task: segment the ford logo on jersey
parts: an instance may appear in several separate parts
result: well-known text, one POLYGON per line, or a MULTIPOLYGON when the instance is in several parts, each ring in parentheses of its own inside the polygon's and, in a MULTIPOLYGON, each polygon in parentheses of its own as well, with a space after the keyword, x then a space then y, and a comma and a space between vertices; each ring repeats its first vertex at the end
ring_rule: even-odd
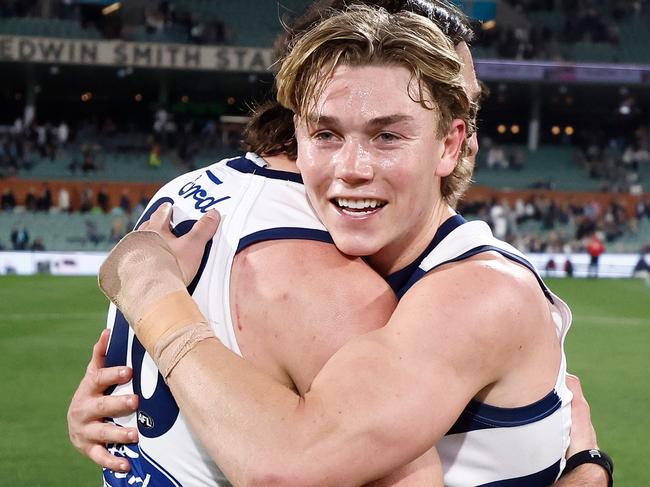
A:
MULTIPOLYGON (((183 197, 185 199, 192 198, 195 202, 194 207, 204 213, 205 213, 219 202, 229 199, 231 196, 226 196, 219 198, 208 195, 208 191, 197 181, 204 175, 201 174, 193 181, 187 183, 179 190, 178 195, 183 197)), ((219 186, 223 182, 215 176, 211 171, 207 170, 204 174, 215 184, 219 186)))
POLYGON ((143 411, 139 410, 137 416, 138 423, 143 427, 145 428, 152 429, 154 426, 154 421, 152 417, 150 415, 143 411))

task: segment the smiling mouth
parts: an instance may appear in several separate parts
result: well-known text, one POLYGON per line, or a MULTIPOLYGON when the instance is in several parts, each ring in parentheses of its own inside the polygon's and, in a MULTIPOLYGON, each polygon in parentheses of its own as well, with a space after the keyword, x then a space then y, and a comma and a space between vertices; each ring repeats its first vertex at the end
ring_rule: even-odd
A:
POLYGON ((334 198, 330 201, 341 211, 347 214, 362 215, 370 214, 378 211, 385 206, 388 202, 377 199, 361 199, 339 198, 334 198))

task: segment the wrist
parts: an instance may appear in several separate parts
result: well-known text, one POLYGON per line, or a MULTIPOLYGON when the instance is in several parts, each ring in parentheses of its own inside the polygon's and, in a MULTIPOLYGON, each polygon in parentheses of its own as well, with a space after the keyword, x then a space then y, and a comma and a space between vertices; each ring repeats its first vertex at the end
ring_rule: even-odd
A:
POLYGON ((133 326, 148 312, 153 304, 165 296, 185 289, 181 271, 175 256, 163 238, 154 232, 146 231, 139 231, 130 233, 119 242, 102 265, 99 274, 99 285, 103 292, 122 312, 129 323, 133 326))
POLYGON ((586 476, 585 480, 596 483, 593 485, 605 485, 612 487, 614 466, 612 459, 604 452, 597 449, 592 449, 579 452, 571 456, 567 461, 563 472, 561 476, 565 476, 571 472, 577 472, 573 475, 578 475, 579 471, 581 480, 586 476))

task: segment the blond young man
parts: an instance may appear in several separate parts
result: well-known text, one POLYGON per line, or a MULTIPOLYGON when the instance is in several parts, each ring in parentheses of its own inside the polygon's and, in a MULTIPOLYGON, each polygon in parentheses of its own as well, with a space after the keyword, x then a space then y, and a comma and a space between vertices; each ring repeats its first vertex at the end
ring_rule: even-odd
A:
MULTIPOLYGON (((475 78, 473 78, 474 80, 474 84, 475 82, 475 78)), ((472 69, 472 73, 473 75, 473 71, 472 69)), ((574 484, 570 484, 568 485, 572 485, 574 484)), ((465 45, 465 47, 466 47, 466 46, 465 45)), ((466 50, 466 49, 465 48, 465 50, 466 50)), ((462 52, 462 51, 461 50, 461 52, 462 52)), ((468 52, 467 53, 468 55, 468 52)), ((471 61, 471 58, 470 59, 471 61)), ((471 67, 471 64, 470 65, 471 67)))
MULTIPOLYGON (((255 482, 306 485, 313 483, 358 484, 378 478, 437 444, 447 462, 445 480, 450 485, 472 485, 518 478, 530 485, 548 485, 558 474, 568 439, 569 394, 564 384, 564 361, 561 342, 571 317, 565 304, 549 292, 519 252, 493 238, 484 226, 463 222, 449 207, 467 182, 465 165, 457 163, 463 151, 470 109, 460 74, 461 64, 445 37, 421 19, 360 8, 322 22, 296 44, 279 74, 279 99, 297 113, 298 161, 312 204, 344 253, 366 256, 371 265, 394 282, 401 300, 387 326, 350 342, 329 361, 302 400, 229 354, 215 339, 191 340, 186 333, 204 329, 193 312, 167 330, 158 311, 152 321, 130 308, 126 314, 168 378, 171 389, 210 452, 233 480, 245 482, 250 474, 246 453, 251 448, 258 453, 255 482), (213 401, 191 399, 197 388, 209 394, 213 401), (183 353, 165 354, 168 347, 178 339, 183 353), (350 459, 350 451, 365 452, 362 458, 350 459), (530 450, 538 454, 532 463, 530 450)), ((138 237, 137 233, 110 261, 103 276, 108 295, 128 309, 125 298, 136 289, 109 269, 118 269, 138 237)), ((155 308, 175 309, 165 297, 155 308)), ((180 289, 172 298, 189 305, 180 289)), ((160 288, 179 289, 182 277, 171 287, 169 281, 160 288)), ((164 233, 165 225, 149 227, 164 233)))

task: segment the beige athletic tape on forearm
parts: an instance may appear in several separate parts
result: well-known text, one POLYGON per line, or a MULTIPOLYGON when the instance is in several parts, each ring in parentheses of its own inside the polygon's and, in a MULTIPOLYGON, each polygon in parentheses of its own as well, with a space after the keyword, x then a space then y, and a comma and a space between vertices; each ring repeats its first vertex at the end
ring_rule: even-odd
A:
POLYGON ((115 303, 133 328, 136 335, 144 347, 151 355, 164 378, 168 377, 175 365, 198 343, 209 338, 216 338, 196 304, 186 290, 181 271, 175 256, 163 238, 155 232, 137 231, 129 234, 120 241, 110 254, 100 269, 99 280, 100 287, 111 301, 115 303))
POLYGON ((100 268, 99 277, 99 286, 106 295, 122 312, 129 323, 133 326, 149 310, 152 304, 168 294, 186 289, 176 258, 162 237, 155 232, 147 231, 130 232, 116 245, 100 268))
POLYGON ((191 325, 203 325, 207 326, 207 322, 194 301, 185 289, 167 294, 151 304, 144 314, 133 326, 135 333, 146 350, 155 355, 156 346, 161 343, 178 330, 184 329, 191 325))
POLYGON ((166 382, 173 369, 185 355, 195 347, 199 343, 205 340, 216 338, 212 330, 206 322, 189 325, 167 334, 156 343, 152 356, 154 361, 166 382))

